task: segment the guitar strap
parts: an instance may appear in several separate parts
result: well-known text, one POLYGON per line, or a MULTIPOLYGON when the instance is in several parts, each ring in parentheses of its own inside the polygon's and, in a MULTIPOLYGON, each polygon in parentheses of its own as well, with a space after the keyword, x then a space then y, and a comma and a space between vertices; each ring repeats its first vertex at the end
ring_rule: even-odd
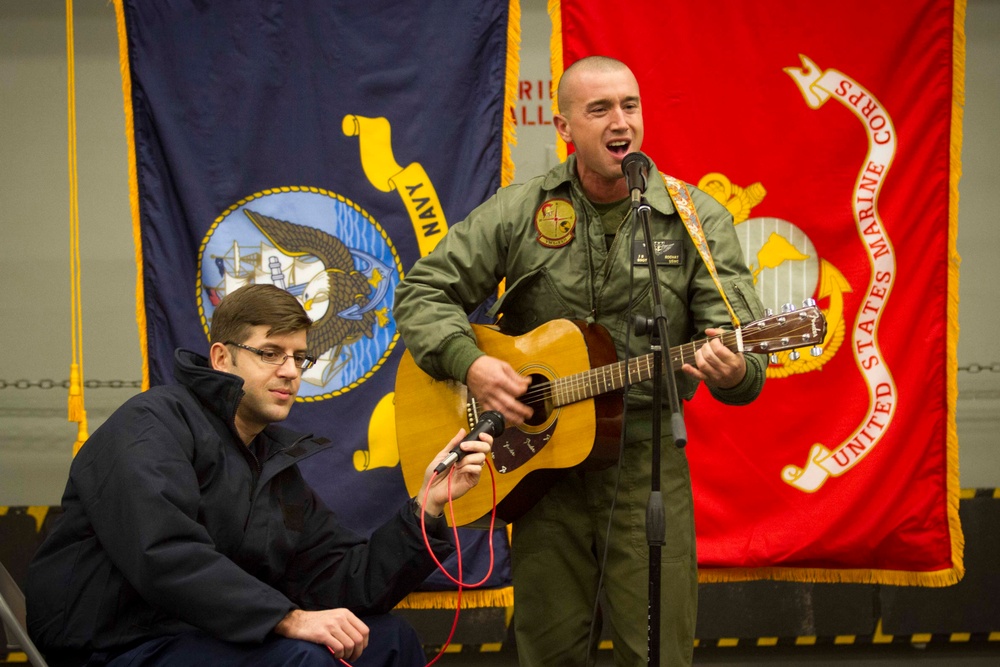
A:
POLYGON ((710 253, 700 220, 685 183, 660 172, 669 194, 695 246, 698 250, 725 304, 735 328, 740 329, 740 321, 733 309, 727 297, 720 280, 712 257, 710 253))

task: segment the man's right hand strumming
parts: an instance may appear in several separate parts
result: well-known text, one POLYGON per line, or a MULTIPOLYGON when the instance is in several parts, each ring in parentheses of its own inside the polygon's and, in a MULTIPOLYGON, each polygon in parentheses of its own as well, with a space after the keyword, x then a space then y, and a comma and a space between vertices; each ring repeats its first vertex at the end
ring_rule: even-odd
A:
POLYGON ((501 413, 509 425, 517 426, 523 424, 533 413, 532 409, 517 399, 527 391, 531 379, 519 375, 507 362, 494 357, 482 356, 472 363, 467 372, 466 383, 472 393, 480 403, 484 410, 495 410, 501 413))

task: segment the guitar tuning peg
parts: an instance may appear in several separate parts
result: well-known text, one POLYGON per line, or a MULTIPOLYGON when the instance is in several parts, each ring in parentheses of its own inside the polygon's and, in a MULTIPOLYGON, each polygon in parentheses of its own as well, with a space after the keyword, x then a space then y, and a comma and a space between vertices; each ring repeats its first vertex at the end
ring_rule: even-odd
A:
POLYGON ((774 315, 774 311, 770 308, 766 308, 764 312, 765 318, 766 318, 770 317, 774 315))
POLYGON ((816 300, 810 297, 803 300, 803 307, 806 308, 816 307, 817 303, 816 300))
POLYGON ((777 364, 778 363, 778 359, 777 354, 773 353, 769 355, 769 363, 773 364, 777 364))
POLYGON ((800 354, 797 350, 793 349, 789 354, 789 359, 792 361, 796 361, 800 358, 800 354))
POLYGON ((810 355, 813 357, 820 357, 823 353, 823 348, 817 345, 810 348, 810 355))
POLYGON ((787 313, 795 311, 796 309, 794 305, 789 303, 787 303, 782 305, 781 310, 782 313, 787 313))

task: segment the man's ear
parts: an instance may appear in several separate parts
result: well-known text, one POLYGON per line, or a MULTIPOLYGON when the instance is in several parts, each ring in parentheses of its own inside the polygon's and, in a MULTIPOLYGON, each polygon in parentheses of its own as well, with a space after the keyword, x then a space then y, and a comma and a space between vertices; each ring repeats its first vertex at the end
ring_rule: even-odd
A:
POLYGON ((562 140, 568 144, 572 142, 572 136, 570 130, 568 118, 560 114, 553 115, 553 123, 557 132, 562 140))
POLYGON ((214 342, 209 351, 209 357, 211 365, 213 369, 227 372, 231 364, 230 352, 224 344, 220 342, 214 342))

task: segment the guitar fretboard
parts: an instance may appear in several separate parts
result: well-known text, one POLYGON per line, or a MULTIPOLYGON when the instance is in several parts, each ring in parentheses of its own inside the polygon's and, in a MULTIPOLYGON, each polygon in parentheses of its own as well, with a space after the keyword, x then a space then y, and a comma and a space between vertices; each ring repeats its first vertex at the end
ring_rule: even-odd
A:
MULTIPOLYGON (((615 363, 533 385, 520 399, 524 403, 538 409, 544 406, 555 408, 581 401, 651 379, 654 371, 654 352, 623 362, 615 363)), ((770 354, 780 351, 809 346, 819 346, 826 334, 826 322, 822 312, 813 303, 800 311, 790 307, 779 314, 749 323, 734 331, 727 331, 717 337, 729 350, 770 354)), ((677 371, 686 363, 695 364, 697 349, 707 341, 701 340, 669 348, 672 371, 677 371)), ((467 405, 470 428, 477 422, 480 412, 479 404, 473 397, 467 405)))
MULTIPOLYGON (((551 393, 553 404, 557 407, 592 398, 598 395, 621 389, 628 384, 635 384, 651 379, 654 371, 654 353, 650 353, 627 361, 627 377, 626 373, 626 362, 618 362, 573 375, 555 379, 551 383, 551 393)), ((685 343, 669 349, 672 369, 677 372, 686 363, 694 364, 696 351, 705 341, 685 343)), ((720 338, 724 345, 736 352, 738 337, 736 332, 726 332, 720 338)))

